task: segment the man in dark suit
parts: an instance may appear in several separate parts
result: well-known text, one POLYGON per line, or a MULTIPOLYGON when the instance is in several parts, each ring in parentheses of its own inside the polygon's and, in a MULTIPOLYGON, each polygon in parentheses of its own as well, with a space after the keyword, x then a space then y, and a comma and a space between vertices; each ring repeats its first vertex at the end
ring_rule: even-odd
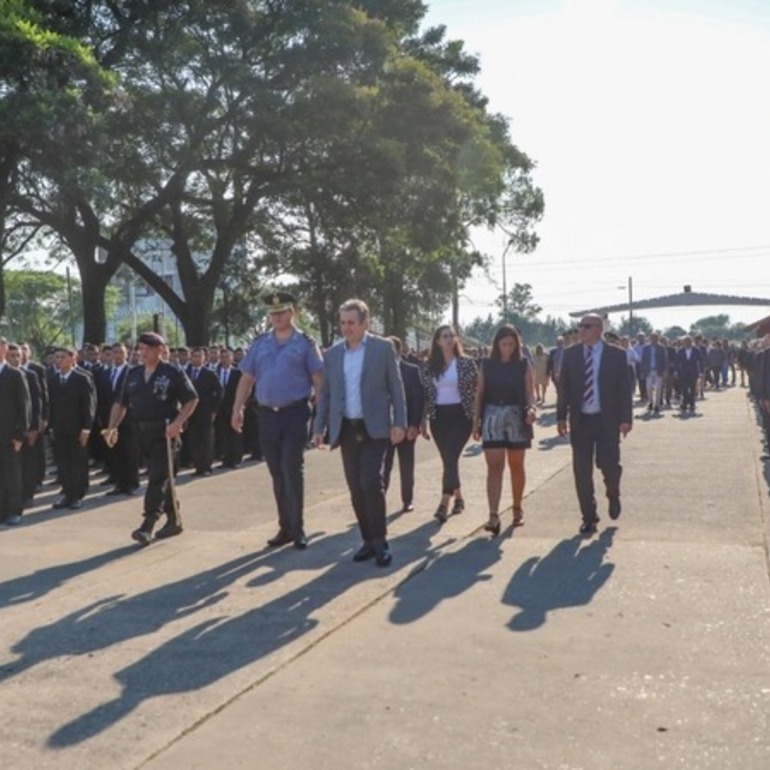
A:
POLYGON ((33 439, 30 447, 34 465, 34 484, 35 488, 43 482, 46 472, 45 443, 47 439, 46 432, 49 421, 50 406, 48 384, 49 379, 47 370, 44 366, 31 360, 31 346, 24 341, 21 345, 21 366, 23 370, 33 372, 37 377, 40 389, 41 403, 40 421, 37 426, 33 426, 33 431, 37 431, 37 435, 33 439))
MULTIPOLYGON (((37 482, 37 465, 34 448, 39 438, 39 429, 42 407, 42 398, 40 385, 36 372, 32 370, 26 370, 21 367, 21 360, 22 356, 20 346, 10 342, 7 347, 6 362, 21 373, 26 382, 30 397, 30 425, 25 434, 20 453, 21 488, 22 508, 31 505, 37 482)), ((21 523, 21 514, 9 517, 5 523, 12 525, 21 523)))
POLYGON ((314 425, 314 445, 322 447, 327 427, 331 446, 341 446, 344 471, 363 541, 353 558, 356 562, 374 558, 379 566, 388 566, 393 559, 386 538, 386 509, 383 472, 388 445, 400 443, 405 438, 407 420, 404 389, 394 349, 389 341, 368 333, 369 309, 363 301, 355 299, 345 302, 340 309, 340 327, 344 340, 327 351, 324 367, 324 379, 314 425))
POLYGON ((235 431, 232 427, 231 420, 236 391, 242 372, 233 366, 233 351, 229 348, 222 348, 220 355, 220 366, 217 372, 223 391, 223 397, 217 413, 215 424, 215 453, 221 460, 223 467, 232 468, 237 468, 243 458, 243 434, 235 431))
POLYGON ((88 441, 95 417, 96 403, 95 389, 91 375, 75 367, 75 350, 67 347, 59 347, 54 354, 58 372, 52 376, 50 383, 51 420, 54 454, 62 486, 62 494, 52 507, 77 509, 82 507, 82 500, 88 489, 88 460, 87 451, 88 441))
POLYGON ((632 426, 632 398, 626 354, 623 349, 602 341, 603 321, 599 315, 589 314, 584 317, 579 325, 580 343, 569 347, 565 352, 558 391, 557 410, 557 425, 560 436, 570 435, 573 457, 573 473, 583 521, 579 532, 587 537, 595 533, 598 520, 593 479, 594 456, 598 467, 602 472, 609 504, 609 517, 616 520, 621 514, 620 493, 620 479, 621 475, 619 438, 628 434, 632 426))
POLYGON ((695 394, 698 380, 703 371, 704 363, 700 350, 694 346, 692 338, 688 335, 683 338, 682 345, 677 352, 675 363, 677 378, 681 398, 680 407, 682 412, 695 412, 695 394))
POLYGON ((414 510, 413 497, 415 457, 415 445, 420 429, 424 408, 424 395, 418 366, 401 359, 402 343, 398 337, 390 337, 399 360, 399 365, 405 393, 407 412, 407 426, 405 439, 396 445, 390 444, 387 451, 384 470, 384 487, 388 490, 395 456, 398 452, 401 487, 402 512, 408 512, 414 510))
POLYGON ((223 392, 220 382, 215 372, 208 368, 206 360, 206 349, 202 347, 195 347, 192 352, 191 380, 197 394, 198 404, 187 425, 187 431, 190 450, 196 476, 210 476, 214 455, 214 421, 222 400, 223 392))
POLYGON ((556 338, 556 346, 549 351, 548 356, 546 370, 547 376, 554 384, 558 389, 558 385, 563 358, 565 347, 565 341, 563 335, 556 338))
POLYGON ((31 423, 30 404, 30 396, 25 379, 21 372, 14 368, 6 362, 8 344, 6 338, 0 338, 0 417, 0 521, 7 524, 17 524, 21 521, 22 504, 21 449, 31 423))

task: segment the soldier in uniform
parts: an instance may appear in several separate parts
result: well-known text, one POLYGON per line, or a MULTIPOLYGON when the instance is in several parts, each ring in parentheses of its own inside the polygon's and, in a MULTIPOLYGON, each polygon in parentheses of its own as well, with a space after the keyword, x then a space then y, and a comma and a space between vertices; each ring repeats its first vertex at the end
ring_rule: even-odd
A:
POLYGON ((196 393, 188 377, 178 368, 160 359, 165 343, 161 336, 151 331, 140 335, 138 340, 141 364, 129 371, 125 377, 125 386, 117 396, 113 407, 105 437, 109 446, 114 447, 118 439, 118 427, 130 406, 140 449, 147 461, 148 479, 144 503, 143 523, 130 536, 142 545, 152 543, 154 526, 160 516, 165 513, 168 521, 154 536, 161 540, 181 533, 183 529, 170 478, 173 468, 169 468, 167 440, 172 442, 172 455, 183 426, 198 405, 196 393))
POLYGON ((287 292, 276 292, 263 297, 273 328, 255 339, 241 365, 242 373, 234 400, 231 423, 234 430, 242 432, 244 419, 244 407, 256 382, 261 448, 272 477, 279 518, 279 532, 267 542, 272 547, 278 547, 292 542, 297 549, 304 549, 307 545, 303 522, 304 487, 303 482, 304 451, 308 436, 310 390, 318 394, 322 384, 323 359, 315 341, 294 325, 295 298, 287 292))

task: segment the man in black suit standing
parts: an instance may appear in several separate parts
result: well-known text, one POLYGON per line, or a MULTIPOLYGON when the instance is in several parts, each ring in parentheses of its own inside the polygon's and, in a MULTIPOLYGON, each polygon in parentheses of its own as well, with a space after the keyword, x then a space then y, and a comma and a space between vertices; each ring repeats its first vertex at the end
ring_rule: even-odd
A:
POLYGON ((21 353, 21 368, 36 375, 40 389, 41 405, 40 421, 37 426, 33 426, 33 431, 37 432, 35 436, 30 438, 30 448, 34 465, 34 485, 33 490, 44 481, 46 470, 45 445, 45 434, 48 426, 50 406, 48 385, 49 377, 46 368, 41 364, 31 360, 31 347, 27 342, 23 342, 20 347, 21 353))
POLYGON ((9 524, 19 524, 22 507, 21 451, 25 436, 30 427, 30 396, 24 376, 6 362, 8 344, 6 338, 0 338, 0 413, 0 521, 9 524))
POLYGON ((220 354, 220 365, 217 373, 223 392, 223 397, 217 413, 215 424, 215 448, 217 456, 221 459, 222 467, 237 468, 243 458, 243 435, 232 428, 231 421, 232 411, 238 384, 242 374, 241 370, 233 366, 233 352, 230 348, 222 347, 220 354))
POLYGON ((96 397, 92 376, 76 367, 74 349, 60 346, 54 353, 58 372, 52 376, 50 383, 51 417, 50 427, 53 434, 53 450, 62 485, 62 495, 52 506, 58 509, 67 507, 74 509, 82 508, 82 500, 88 489, 88 460, 87 449, 90 433, 95 419, 96 397))
POLYGON ((387 451, 383 475, 385 490, 388 491, 395 454, 398 453, 401 485, 402 513, 414 510, 413 497, 415 457, 415 445, 420 429, 424 408, 424 394, 418 366, 402 359, 402 341, 393 335, 390 339, 397 353, 405 393, 407 412, 407 426, 405 439, 397 444, 390 444, 387 451))
POLYGON ((681 398, 680 407, 683 414, 689 410, 690 414, 695 412, 695 393, 698 381, 704 369, 704 362, 700 350, 694 346, 692 338, 688 335, 683 338, 682 345, 676 353, 675 365, 680 391, 681 398))
POLYGON ((632 398, 626 354, 623 348, 602 341, 603 321, 599 315, 588 314, 579 323, 580 342, 565 350, 558 391, 557 412, 557 425, 560 436, 570 435, 575 483, 583 520, 579 533, 589 536, 595 533, 598 520, 593 479, 594 456, 598 467, 602 472, 609 504, 609 517, 616 520, 621 514, 620 491, 621 473, 619 439, 621 435, 625 437, 632 428, 632 398))
POLYGON ((195 468, 194 476, 210 476, 214 455, 214 421, 222 400, 223 390, 216 373, 209 368, 206 361, 206 348, 197 347, 192 350, 192 363, 190 377, 198 398, 198 404, 188 423, 187 430, 192 462, 195 468))

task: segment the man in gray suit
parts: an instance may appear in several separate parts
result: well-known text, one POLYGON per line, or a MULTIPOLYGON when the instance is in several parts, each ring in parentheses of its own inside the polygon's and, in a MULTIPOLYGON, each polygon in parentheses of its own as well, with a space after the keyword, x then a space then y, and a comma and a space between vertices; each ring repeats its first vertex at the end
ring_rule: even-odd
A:
POLYGON ((352 298, 340 307, 340 327, 344 340, 331 348, 325 356, 324 377, 314 425, 314 445, 319 448, 323 443, 326 429, 331 447, 341 447, 344 472, 364 543, 354 555, 354 561, 365 561, 374 558, 379 566, 387 566, 393 561, 386 538, 386 508, 383 470, 389 443, 397 444, 404 439, 407 421, 404 389, 394 349, 389 340, 368 333, 369 309, 363 301, 352 298))

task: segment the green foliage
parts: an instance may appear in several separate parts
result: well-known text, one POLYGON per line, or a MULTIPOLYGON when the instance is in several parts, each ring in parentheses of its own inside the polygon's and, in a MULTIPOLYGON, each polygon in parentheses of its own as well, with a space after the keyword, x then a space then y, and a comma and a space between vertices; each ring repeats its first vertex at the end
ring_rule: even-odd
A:
POLYGON ((710 339, 712 338, 727 339, 734 341, 745 339, 744 324, 739 323, 731 324, 729 315, 725 314, 716 314, 718 315, 704 317, 698 320, 691 325, 690 330, 690 334, 699 334, 710 339))

